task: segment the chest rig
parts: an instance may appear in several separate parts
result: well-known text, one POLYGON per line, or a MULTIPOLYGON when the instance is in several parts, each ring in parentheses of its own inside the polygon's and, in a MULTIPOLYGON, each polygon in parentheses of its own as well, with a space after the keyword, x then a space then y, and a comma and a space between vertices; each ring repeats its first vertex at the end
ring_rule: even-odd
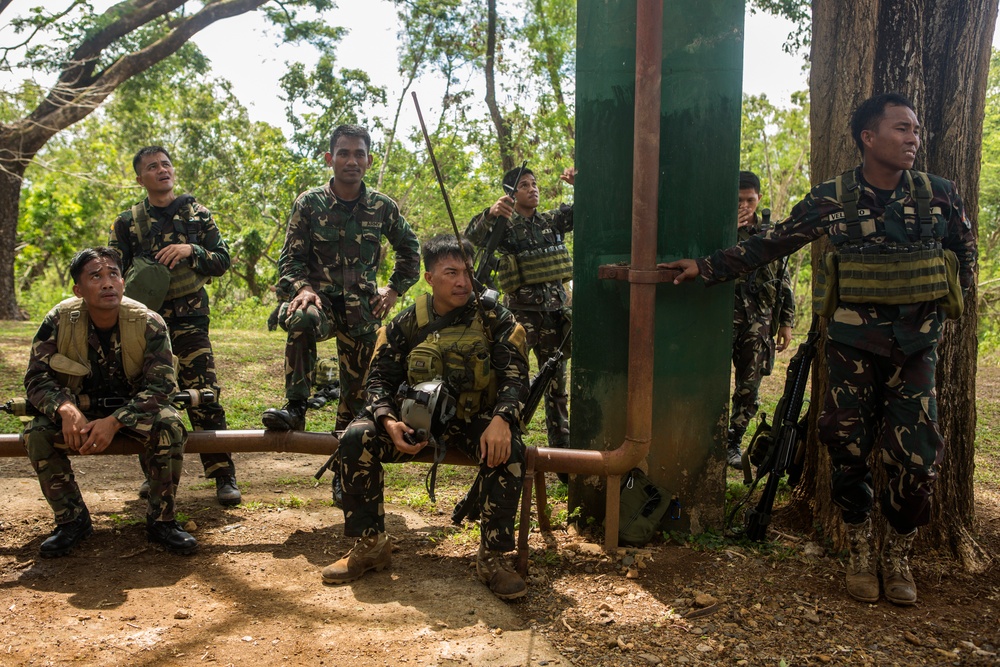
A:
POLYGON ((905 219, 895 219, 885 215, 861 218, 858 203, 860 188, 852 169, 836 178, 836 195, 843 209, 846 238, 835 243, 834 250, 824 257, 824 276, 817 283, 826 283, 819 314, 831 317, 839 302, 896 305, 941 301, 949 318, 961 315, 961 291, 958 282, 958 262, 954 252, 943 249, 930 204, 932 196, 929 177, 926 173, 913 170, 906 171, 905 175, 915 207, 918 229, 918 241, 906 241, 905 219), (870 238, 882 232, 887 240, 878 244, 870 238), (956 289, 958 314, 953 314, 955 309, 954 296, 956 289))
POLYGON ((531 220, 515 216, 516 222, 512 220, 505 241, 502 245, 503 251, 499 261, 497 279, 499 285, 505 292, 510 293, 522 286, 550 282, 562 282, 572 278, 572 259, 561 234, 552 229, 548 221, 543 225, 536 224, 531 220))
MULTIPOLYGON (((431 333, 411 350, 407 359, 407 379, 410 386, 442 379, 456 397, 456 418, 469 421, 496 401, 496 376, 491 367, 490 344, 481 318, 477 313, 469 325, 459 323, 444 327, 431 333)), ((431 295, 427 294, 417 298, 415 305, 416 320, 419 328, 425 327, 431 321, 431 295)))

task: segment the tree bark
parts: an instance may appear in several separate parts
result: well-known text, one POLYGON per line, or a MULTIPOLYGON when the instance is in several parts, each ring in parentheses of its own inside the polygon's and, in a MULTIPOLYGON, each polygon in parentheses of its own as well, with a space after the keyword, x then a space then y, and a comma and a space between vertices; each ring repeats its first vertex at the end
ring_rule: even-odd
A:
MULTIPOLYGON (((984 103, 992 33, 996 20, 997 0, 860 0, 834 3, 814 0, 810 87, 812 140, 811 181, 816 184, 855 166, 860 160, 847 123, 855 106, 873 94, 894 91, 910 97, 924 126, 922 133, 923 147, 916 167, 957 181, 972 228, 977 229, 978 185, 984 103)), ((965 314, 959 322, 948 324, 939 352, 938 378, 947 377, 947 383, 938 383, 939 423, 947 444, 936 490, 931 530, 921 531, 921 545, 948 549, 969 570, 978 570, 986 560, 971 536, 974 520, 973 466, 975 425, 976 301, 974 288, 967 297, 965 314)), ((822 352, 813 373, 812 406, 806 473, 792 500, 793 508, 812 517, 814 525, 842 547, 844 543, 839 509, 830 500, 830 462, 817 440, 816 421, 827 387, 827 369, 822 352)), ((829 244, 825 239, 812 244, 813 273, 829 244)), ((877 470, 880 451, 871 457, 877 470)))
POLYGON ((496 0, 488 0, 488 22, 487 45, 485 68, 486 88, 486 101, 497 135, 502 167, 504 172, 514 168, 515 162, 510 145, 510 128, 504 119, 496 101, 495 86, 495 61, 497 34, 497 17, 496 0))

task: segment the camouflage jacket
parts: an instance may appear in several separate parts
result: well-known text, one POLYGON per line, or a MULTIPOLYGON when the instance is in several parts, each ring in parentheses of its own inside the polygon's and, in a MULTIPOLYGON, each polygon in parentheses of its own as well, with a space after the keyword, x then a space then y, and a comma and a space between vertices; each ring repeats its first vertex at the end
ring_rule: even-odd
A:
MULTIPOLYGON (((511 312, 501 305, 486 313, 485 331, 492 342, 491 367, 497 378, 497 394, 492 410, 493 416, 502 415, 511 424, 519 423, 521 411, 528 394, 529 372, 524 330, 515 320, 511 312)), ((373 357, 367 381, 368 408, 376 420, 387 415, 399 420, 399 407, 396 400, 397 391, 407 377, 407 359, 411 350, 419 341, 414 341, 418 326, 415 306, 411 304, 386 325, 384 332, 384 344, 380 333, 380 344, 373 357)), ((469 325, 478 314, 474 304, 465 306, 467 312, 459 316, 455 323, 469 325)))
MULTIPOLYGON (((733 279, 740 274, 789 254, 826 234, 835 246, 848 241, 848 234, 843 219, 843 208, 836 196, 836 180, 832 179, 812 188, 811 192, 794 207, 790 216, 764 234, 753 236, 731 248, 717 251, 696 261, 707 284, 733 279)), ((888 355, 895 344, 907 355, 940 341, 945 316, 936 302, 923 302, 918 304, 896 305, 841 303, 828 324, 829 339, 882 355, 888 355)), ((978 246, 954 182, 930 175, 932 195, 930 205, 935 224, 935 236, 940 238, 943 246, 955 252, 959 263, 959 277, 964 292, 974 283, 978 246)), ((860 188, 858 207, 862 220, 875 218, 875 231, 865 238, 865 243, 877 244, 887 242, 908 243, 919 239, 919 226, 906 173, 886 201, 863 180, 859 166, 854 174, 860 188)))
MULTIPOLYGON (((151 240, 151 255, 165 246, 176 243, 188 243, 192 245, 193 253, 190 259, 193 270, 207 276, 217 277, 223 275, 231 265, 229 249, 209 210, 197 202, 193 202, 190 207, 182 207, 173 218, 173 225, 164 225, 158 237, 151 240), (197 238, 189 238, 186 230, 192 220, 198 226, 197 238)), ((131 208, 119 214, 112 226, 108 245, 118 251, 122 257, 124 271, 128 271, 134 258, 143 252, 134 224, 131 208)), ((191 294, 165 302, 158 312, 168 321, 174 318, 205 317, 209 316, 209 301, 207 291, 203 288, 191 294)), ((156 220, 154 211, 147 198, 142 202, 151 221, 156 220)))
MULTIPOLYGON (((88 359, 92 373, 85 378, 80 393, 93 398, 131 398, 127 404, 117 409, 99 409, 87 413, 88 418, 102 417, 112 414, 125 426, 143 435, 148 435, 162 409, 173 410, 169 401, 176 384, 171 346, 165 323, 159 315, 149 310, 145 332, 145 359, 141 376, 134 385, 126 379, 118 326, 111 332, 109 354, 102 347, 97 331, 91 322, 88 340, 88 359)), ((45 316, 33 340, 24 383, 28 401, 52 421, 59 422, 58 407, 73 398, 68 389, 60 385, 48 362, 57 351, 57 332, 60 324, 58 306, 45 316)))
MULTIPOLYGON (((540 246, 561 243, 565 235, 573 230, 573 206, 564 204, 557 209, 535 213, 531 219, 526 218, 515 211, 498 246, 498 253, 516 255, 520 252, 540 246)), ((504 303, 513 310, 554 311, 561 310, 569 305, 569 296, 563 283, 553 281, 522 286, 504 296, 504 303)), ((488 208, 470 220, 464 235, 476 246, 485 246, 497 218, 490 217, 488 208)))
MULTIPOLYGON (((734 332, 756 323, 773 336, 779 327, 794 326, 795 305, 790 276, 785 267, 784 262, 779 260, 767 264, 737 278, 735 282, 734 321, 734 332)), ((760 232, 759 219, 756 214, 754 222, 738 229, 738 240, 743 241, 760 232)))
POLYGON ((385 237, 396 252, 396 261, 388 286, 402 295, 419 279, 419 245, 415 234, 400 213, 394 200, 361 184, 361 198, 351 211, 335 196, 332 178, 326 185, 300 194, 293 205, 279 262, 280 275, 279 292, 289 298, 309 284, 321 297, 327 307, 335 300, 344 299, 347 323, 353 335, 375 332, 380 322, 372 313, 369 299, 377 293, 376 277, 381 258, 381 238, 385 237))

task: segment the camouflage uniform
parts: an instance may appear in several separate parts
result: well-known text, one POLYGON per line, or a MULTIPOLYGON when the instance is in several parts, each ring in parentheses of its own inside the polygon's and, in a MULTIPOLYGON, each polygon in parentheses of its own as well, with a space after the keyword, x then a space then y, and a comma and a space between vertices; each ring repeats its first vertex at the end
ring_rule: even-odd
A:
POLYGON ((327 184, 301 194, 294 203, 279 261, 280 273, 279 292, 289 299, 307 284, 319 294, 324 309, 297 311, 291 322, 286 322, 284 307, 278 322, 288 333, 285 355, 285 391, 287 399, 305 401, 310 396, 317 357, 316 344, 336 334, 341 390, 336 426, 338 430, 345 428, 364 406, 364 380, 371 358, 380 321, 372 312, 371 299, 377 295, 376 275, 381 261, 381 238, 386 237, 396 252, 395 267, 387 285, 402 296, 419 278, 419 245, 415 235, 390 198, 361 184, 360 199, 351 210, 334 194, 332 178, 327 184))
MULTIPOLYGON (((748 274, 736 279, 734 309, 732 352, 735 381, 730 422, 730 443, 739 443, 759 408, 758 393, 762 378, 771 373, 775 350, 774 338, 778 328, 794 325, 794 301, 789 274, 780 260, 765 265, 748 274)), ((760 232, 758 215, 754 214, 754 222, 738 230, 738 238, 741 242, 760 232)))
MULTIPOLYGON (((187 295, 165 301, 158 311, 168 326, 173 352, 178 360, 178 385, 180 389, 210 389, 221 398, 209 334, 209 300, 207 290, 203 287, 187 295)), ((193 201, 190 209, 184 205, 174 217, 172 225, 164 225, 161 234, 151 241, 151 254, 172 243, 188 243, 192 245, 191 265, 196 272, 207 276, 218 277, 227 272, 231 262, 228 248, 209 210, 193 201), (188 237, 187 227, 193 223, 198 232, 195 238, 188 237)), ((120 214, 113 224, 108 245, 121 254, 126 273, 134 258, 143 252, 131 210, 120 214)), ((225 430, 227 426, 225 411, 219 401, 187 409, 193 430, 225 430)), ((235 475, 235 467, 231 455, 227 453, 200 454, 206 478, 235 475)), ((150 221, 155 220, 160 213, 146 198, 143 203, 150 221)))
MULTIPOLYGON (((528 349, 533 351, 539 366, 556 354, 571 326, 570 296, 561 280, 523 285, 504 295, 504 302, 525 330, 528 349)), ((515 211, 498 246, 499 255, 516 255, 520 252, 563 242, 564 236, 573 230, 573 206, 563 204, 557 209, 537 213, 529 220, 515 211)), ((548 442, 550 447, 568 447, 570 443, 566 373, 566 365, 570 352, 568 339, 563 349, 565 353, 547 390, 544 398, 548 442)), ((497 219, 490 217, 489 207, 471 220, 464 235, 477 246, 484 246, 497 219)))
MULTIPOLYGON (((174 498, 182 470, 182 453, 187 434, 179 414, 169 403, 175 384, 171 347, 164 321, 154 311, 149 311, 145 332, 145 358, 142 375, 134 385, 125 376, 119 328, 113 329, 103 342, 92 323, 88 338, 88 358, 92 371, 84 378, 80 393, 93 399, 129 397, 131 402, 117 409, 99 407, 84 413, 89 421, 113 415, 125 426, 120 432, 137 440, 145 446, 141 459, 149 472, 150 490, 147 509, 147 518, 169 521, 174 520, 174 498)), ((86 509, 71 466, 66 445, 56 442, 61 436, 61 419, 56 410, 72 397, 70 390, 62 386, 49 366, 49 359, 57 352, 56 339, 60 317, 57 307, 46 315, 34 338, 24 383, 28 400, 43 414, 31 420, 25 431, 24 441, 31 463, 37 474, 42 492, 54 512, 57 525, 70 523, 86 509)))
MULTIPOLYGON (((516 425, 528 390, 528 369, 523 329, 505 307, 498 306, 487 314, 485 329, 492 343, 491 368, 496 375, 497 385, 495 400, 485 406, 469 423, 457 418, 450 421, 438 441, 444 447, 461 449, 473 460, 480 460, 480 437, 494 415, 502 415, 511 425, 511 453, 506 463, 492 468, 481 462, 480 471, 483 481, 480 503, 482 540, 488 550, 507 551, 514 549, 514 521, 523 482, 525 449, 516 425)), ((373 360, 367 383, 368 403, 362 414, 351 424, 341 439, 345 534, 356 538, 385 532, 383 500, 384 478, 382 462, 404 462, 413 458, 396 450, 387 432, 376 424, 384 416, 400 419, 396 396, 398 388, 407 378, 407 360, 418 328, 415 307, 409 306, 388 324, 385 331, 386 344, 378 350, 373 360)), ((471 304, 455 323, 469 326, 478 314, 471 304)))
MULTIPOLYGON (((936 348, 942 335, 945 318, 939 303, 931 301, 904 305, 841 302, 828 323, 827 362, 830 370, 829 387, 818 426, 820 440, 828 447, 833 465, 832 494, 847 524, 859 524, 868 516, 874 498, 867 458, 879 436, 889 485, 882 496, 882 510, 890 524, 901 535, 929 522, 931 496, 944 444, 938 429, 935 384, 936 348)), ((754 236, 734 247, 697 260, 699 269, 708 284, 724 281, 790 253, 826 234, 835 246, 849 240, 842 205, 837 199, 835 179, 816 186, 793 210, 789 218, 762 235, 754 236)), ((853 175, 861 190, 857 207, 862 221, 874 220, 874 230, 863 239, 866 244, 910 243, 920 238, 915 199, 905 172, 894 192, 878 192, 862 180, 860 166, 853 175)), ((973 284, 977 257, 976 240, 954 183, 931 174, 931 211, 936 239, 958 256, 960 283, 964 292, 973 284)))

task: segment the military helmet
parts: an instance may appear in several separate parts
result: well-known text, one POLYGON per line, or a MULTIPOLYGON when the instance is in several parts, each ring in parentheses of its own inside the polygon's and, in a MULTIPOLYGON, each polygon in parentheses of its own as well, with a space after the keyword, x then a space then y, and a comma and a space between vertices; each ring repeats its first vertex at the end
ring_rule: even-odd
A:
POLYGON ((426 441, 431 434, 439 435, 444 425, 456 414, 456 400, 444 381, 439 379, 420 383, 406 389, 401 406, 401 416, 404 423, 415 431, 413 437, 416 442, 426 441))

